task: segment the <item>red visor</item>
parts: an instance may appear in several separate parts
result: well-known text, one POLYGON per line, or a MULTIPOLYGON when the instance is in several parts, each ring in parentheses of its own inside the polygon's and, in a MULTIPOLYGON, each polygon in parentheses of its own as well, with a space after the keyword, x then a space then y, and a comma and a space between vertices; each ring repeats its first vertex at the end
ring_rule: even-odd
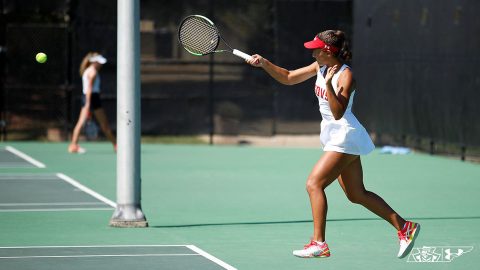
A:
POLYGON ((329 45, 324 42, 316 36, 315 37, 312 41, 309 41, 304 43, 304 47, 308 49, 319 49, 330 52, 335 53, 339 52, 339 48, 329 45))

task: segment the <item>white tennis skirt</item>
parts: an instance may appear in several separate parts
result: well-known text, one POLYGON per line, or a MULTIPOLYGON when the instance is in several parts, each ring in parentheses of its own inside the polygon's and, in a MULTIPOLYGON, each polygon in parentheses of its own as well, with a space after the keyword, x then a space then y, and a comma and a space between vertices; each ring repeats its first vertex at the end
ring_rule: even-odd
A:
POLYGON ((370 137, 365 129, 356 118, 353 114, 349 114, 338 120, 322 120, 320 138, 321 145, 324 151, 331 151, 356 155, 365 155, 373 151, 375 147, 370 137))

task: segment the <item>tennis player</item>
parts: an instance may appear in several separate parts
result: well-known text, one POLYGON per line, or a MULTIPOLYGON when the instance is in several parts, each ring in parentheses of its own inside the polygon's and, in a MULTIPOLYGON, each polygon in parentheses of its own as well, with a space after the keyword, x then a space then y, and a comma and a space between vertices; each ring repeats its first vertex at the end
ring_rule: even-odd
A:
POLYGON ((104 133, 109 141, 113 144, 115 152, 116 150, 116 140, 109 126, 107 117, 101 103, 100 94, 100 85, 101 81, 99 72, 103 64, 107 63, 107 59, 97 52, 89 52, 83 59, 80 66, 80 75, 82 78, 83 92, 82 103, 82 107, 78 121, 73 131, 72 140, 68 148, 69 153, 81 153, 85 152, 85 149, 81 148, 78 143, 81 130, 91 111, 99 123, 101 129, 104 133))
POLYGON ((420 224, 405 220, 398 214, 378 195, 365 189, 363 182, 363 175, 360 155, 367 155, 374 149, 374 145, 366 131, 351 111, 356 88, 351 67, 345 64, 352 56, 344 32, 336 30, 327 30, 316 35, 313 40, 304 43, 305 48, 311 50, 316 61, 309 65, 292 71, 287 70, 272 63, 258 54, 253 55, 252 59, 247 61, 250 65, 263 68, 270 75, 279 82, 286 85, 298 84, 317 75, 314 91, 319 101, 319 109, 322 116, 320 140, 324 153, 316 163, 307 179, 306 188, 309 195, 314 225, 313 236, 310 242, 303 249, 293 251, 293 255, 304 258, 329 257, 330 251, 325 239, 325 233, 327 208, 327 200, 324 189, 336 179, 350 201, 362 205, 390 223, 397 231, 400 247, 398 254, 399 259, 406 256, 413 246, 413 243, 419 232, 420 224))

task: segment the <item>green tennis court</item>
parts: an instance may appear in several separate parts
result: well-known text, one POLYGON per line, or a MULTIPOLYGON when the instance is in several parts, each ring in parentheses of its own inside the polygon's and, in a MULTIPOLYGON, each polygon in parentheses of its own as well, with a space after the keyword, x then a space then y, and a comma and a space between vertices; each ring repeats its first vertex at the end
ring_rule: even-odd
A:
POLYGON ((388 224, 360 206, 351 204, 335 181, 326 191, 329 201, 327 237, 332 253, 331 258, 305 260, 291 256, 291 250, 301 248, 308 240, 312 231, 310 208, 305 188, 305 180, 313 164, 323 152, 317 149, 295 148, 267 148, 224 146, 142 144, 142 206, 151 227, 143 229, 112 228, 108 226, 116 196, 116 161, 110 145, 105 143, 84 143, 87 153, 82 155, 67 154, 67 143, 10 142, 0 147, 0 269, 51 269, 54 264, 60 269, 352 269, 406 269, 475 269, 480 262, 480 198, 480 165, 472 163, 417 153, 406 155, 384 155, 377 151, 363 158, 366 187, 380 195, 403 216, 421 223, 422 231, 410 255, 403 259, 396 259, 397 247, 396 231, 388 224), (34 165, 35 161, 45 165, 41 167, 34 165), (19 152, 7 151, 7 146, 19 152))

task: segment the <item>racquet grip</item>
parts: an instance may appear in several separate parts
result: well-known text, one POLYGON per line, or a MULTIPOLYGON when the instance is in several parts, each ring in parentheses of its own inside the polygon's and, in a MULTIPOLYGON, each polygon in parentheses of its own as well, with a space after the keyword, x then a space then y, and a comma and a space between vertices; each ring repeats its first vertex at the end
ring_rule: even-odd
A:
POLYGON ((253 57, 252 56, 248 54, 242 52, 236 49, 233 49, 233 54, 248 61, 249 60, 253 57))

